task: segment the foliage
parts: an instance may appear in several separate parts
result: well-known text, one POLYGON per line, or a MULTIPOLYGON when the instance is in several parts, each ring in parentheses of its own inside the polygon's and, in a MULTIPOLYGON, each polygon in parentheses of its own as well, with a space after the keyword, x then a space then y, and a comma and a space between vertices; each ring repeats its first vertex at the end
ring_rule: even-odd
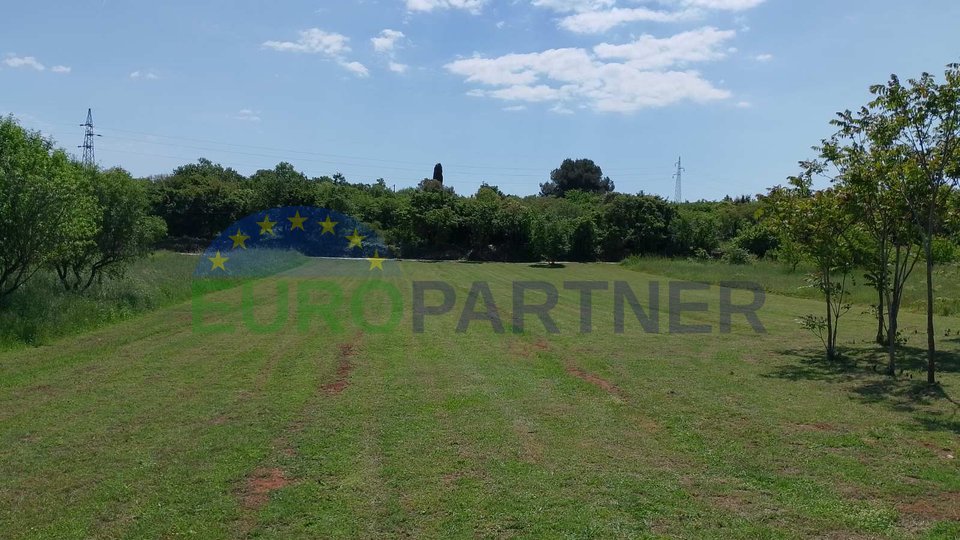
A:
POLYGON ((24 130, 11 117, 0 119, 0 300, 25 284, 38 271, 57 257, 69 252, 88 241, 95 227, 92 217, 93 200, 87 193, 84 176, 81 169, 70 161, 62 150, 55 150, 52 141, 37 133, 24 130))
POLYGON ((837 356, 837 342, 839 318, 848 311, 846 300, 848 277, 854 266, 852 257, 854 242, 851 237, 853 218, 846 212, 844 206, 846 194, 833 189, 812 191, 812 177, 822 171, 822 164, 815 162, 806 162, 801 175, 791 178, 789 187, 779 186, 771 189, 767 197, 767 225, 793 245, 797 246, 801 253, 813 263, 815 269, 813 285, 822 292, 826 305, 827 338, 825 342, 827 360, 834 360, 837 356))
POLYGON ((956 188, 960 174, 960 64, 950 64, 945 70, 943 83, 937 82, 932 74, 926 73, 903 84, 898 76, 892 75, 886 84, 875 85, 870 89, 875 98, 861 111, 860 118, 869 120, 870 142, 898 161, 906 186, 900 193, 910 213, 911 223, 920 228, 924 252, 927 283, 927 321, 928 383, 935 384, 936 340, 934 322, 935 305, 933 241, 943 220, 942 210, 947 207, 949 188, 956 188))
POLYGON ((560 167, 551 172, 549 181, 541 185, 541 195, 563 197, 570 191, 577 190, 586 192, 605 193, 613 192, 615 188, 613 181, 608 177, 604 177, 601 168, 589 159, 581 159, 575 160, 567 159, 562 162, 560 167))
POLYGON ((570 250, 571 231, 567 223, 555 218, 543 217, 534 221, 531 230, 531 247, 532 251, 552 266, 570 250))
POLYGON ((120 277, 127 265, 149 252, 155 243, 165 235, 166 225, 162 220, 149 214, 149 204, 144 187, 135 181, 126 171, 118 168, 100 172, 90 168, 83 173, 90 179, 86 184, 95 203, 92 212, 95 227, 89 236, 81 238, 53 260, 52 265, 65 288, 69 290, 87 290, 94 282, 106 275, 120 277))
POLYGON ((729 246, 723 251, 722 260, 726 263, 736 265, 745 265, 749 264, 753 261, 751 253, 745 249, 734 244, 734 245, 729 246))

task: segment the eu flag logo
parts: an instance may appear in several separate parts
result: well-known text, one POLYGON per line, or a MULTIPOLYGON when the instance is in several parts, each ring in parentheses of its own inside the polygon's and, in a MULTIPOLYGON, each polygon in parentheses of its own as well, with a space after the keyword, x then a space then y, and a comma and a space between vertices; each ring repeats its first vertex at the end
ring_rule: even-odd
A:
POLYGON ((283 272, 302 277, 336 275, 366 276, 399 273, 390 251, 377 231, 359 220, 335 211, 312 207, 301 206, 270 209, 250 215, 234 223, 219 235, 207 248, 193 274, 198 278, 241 277, 261 277, 283 272), (303 265, 304 258, 314 259, 313 264, 303 265))

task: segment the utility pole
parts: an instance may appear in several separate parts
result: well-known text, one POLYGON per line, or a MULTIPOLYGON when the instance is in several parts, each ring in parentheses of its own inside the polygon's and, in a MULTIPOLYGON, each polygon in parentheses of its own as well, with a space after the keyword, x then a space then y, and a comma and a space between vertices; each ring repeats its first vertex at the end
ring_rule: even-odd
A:
POLYGON ((92 116, 92 109, 88 108, 88 112, 86 122, 80 126, 85 128, 84 144, 78 147, 83 149, 82 162, 85 167, 93 167, 96 165, 94 148, 94 137, 98 137, 101 135, 95 134, 92 116))
POLYGON ((675 197, 674 202, 678 204, 682 202, 682 174, 685 170, 682 166, 682 157, 681 155, 676 163, 676 173, 673 175, 676 180, 675 197))

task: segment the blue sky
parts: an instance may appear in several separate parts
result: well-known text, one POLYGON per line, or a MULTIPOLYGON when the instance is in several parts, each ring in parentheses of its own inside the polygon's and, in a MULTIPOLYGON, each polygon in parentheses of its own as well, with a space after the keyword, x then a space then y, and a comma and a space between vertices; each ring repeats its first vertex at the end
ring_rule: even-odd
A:
POLYGON ((70 2, 10 2, 4 8, 4 30, 0 38, 0 114, 13 113, 25 126, 46 132, 71 151, 81 142, 85 110, 92 106, 98 130, 97 157, 102 166, 121 165, 137 175, 159 174, 203 156, 248 174, 286 160, 313 176, 343 172, 352 182, 383 178, 396 187, 412 186, 442 161, 448 183, 468 195, 484 181, 520 195, 538 192, 538 186, 565 157, 594 159, 623 191, 673 195, 672 165, 682 153, 685 167, 684 197, 694 199, 760 193, 796 171, 796 161, 810 157, 810 147, 829 133, 833 112, 865 103, 869 84, 883 82, 891 72, 908 77, 960 60, 960 2, 883 0, 400 0, 159 2, 105 0, 70 2))

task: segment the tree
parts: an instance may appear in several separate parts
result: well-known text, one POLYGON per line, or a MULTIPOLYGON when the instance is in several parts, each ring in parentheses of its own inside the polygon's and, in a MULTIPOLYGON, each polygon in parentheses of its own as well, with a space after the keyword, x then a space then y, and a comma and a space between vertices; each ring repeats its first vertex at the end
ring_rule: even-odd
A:
POLYGON ((312 187, 312 183, 305 174, 296 170, 292 164, 285 162, 280 162, 273 170, 259 170, 250 177, 250 182, 254 191, 254 207, 251 211, 280 207, 308 205, 313 204, 314 194, 312 187))
POLYGON ((570 245, 570 229, 566 222, 555 218, 540 217, 533 222, 531 228, 531 247, 535 254, 543 259, 551 266, 555 266, 557 261, 569 251, 570 245))
POLYGON ((865 108, 857 113, 842 111, 832 123, 840 129, 833 137, 822 144, 821 155, 825 162, 833 165, 838 174, 832 180, 848 195, 845 199, 848 210, 867 239, 867 255, 864 262, 868 271, 866 278, 878 292, 878 327, 877 342, 888 347, 887 373, 892 376, 895 372, 899 313, 906 284, 921 256, 920 243, 922 230, 914 216, 916 211, 908 202, 918 198, 923 187, 911 162, 909 154, 902 145, 891 144, 885 119, 865 108), (886 322, 883 314, 886 305, 886 322))
POLYGON ((772 189, 767 197, 767 224, 794 245, 799 247, 807 258, 813 262, 816 271, 811 277, 811 283, 824 294, 826 317, 808 315, 801 318, 803 326, 818 335, 824 343, 827 360, 832 361, 838 357, 837 342, 839 319, 851 308, 846 298, 852 264, 853 241, 849 238, 853 220, 844 208, 844 194, 831 188, 815 192, 811 190, 813 176, 821 172, 822 164, 815 162, 805 162, 803 174, 790 179, 790 187, 779 186, 772 189))
POLYGON ((95 228, 90 236, 79 239, 57 256, 52 264, 61 282, 67 290, 83 291, 105 275, 121 277, 127 265, 136 258, 148 253, 154 244, 161 239, 166 232, 165 223, 158 217, 149 215, 149 203, 144 187, 136 182, 125 170, 115 168, 103 172, 88 168, 85 172, 90 178, 89 189, 95 202, 94 214, 95 228))
POLYGON ((872 86, 871 91, 875 98, 869 105, 871 112, 881 119, 882 132, 878 134, 885 146, 900 146, 908 158, 907 166, 922 184, 922 190, 910 190, 907 194, 917 196, 907 201, 914 210, 914 220, 922 229, 926 271, 927 298, 928 384, 936 383, 936 347, 934 322, 933 243, 937 230, 939 215, 948 187, 956 187, 960 172, 958 163, 960 140, 960 64, 950 64, 945 71, 945 83, 938 83, 930 73, 923 73, 919 79, 910 79, 905 86, 896 75, 892 75, 886 84, 872 86))
POLYGON ((580 190, 586 192, 609 193, 614 191, 615 187, 613 181, 608 177, 604 177, 601 168, 589 159, 581 159, 575 160, 567 159, 562 162, 560 167, 551 172, 550 181, 541 185, 541 195, 563 197, 569 190, 580 190))
POLYGON ((432 179, 442 185, 444 180, 443 179, 443 168, 441 163, 437 163, 434 168, 432 179))
POLYGON ((83 186, 84 178, 80 166, 70 162, 63 150, 55 150, 52 141, 35 132, 23 130, 12 117, 0 118, 0 299, 18 289, 56 256, 91 234, 94 229, 93 216, 93 203, 83 186))
POLYGON ((676 214, 675 207, 660 197, 645 195, 631 195, 618 194, 610 196, 604 205, 599 220, 603 258, 607 260, 620 260, 630 255, 653 254, 667 254, 673 247, 671 232, 676 214))
POLYGON ((251 182, 231 168, 225 168, 202 157, 198 162, 178 167, 171 175, 155 179, 151 186, 151 193, 153 212, 165 220, 170 235, 176 237, 192 237, 204 239, 212 239, 237 220, 255 210, 259 210, 251 182))

